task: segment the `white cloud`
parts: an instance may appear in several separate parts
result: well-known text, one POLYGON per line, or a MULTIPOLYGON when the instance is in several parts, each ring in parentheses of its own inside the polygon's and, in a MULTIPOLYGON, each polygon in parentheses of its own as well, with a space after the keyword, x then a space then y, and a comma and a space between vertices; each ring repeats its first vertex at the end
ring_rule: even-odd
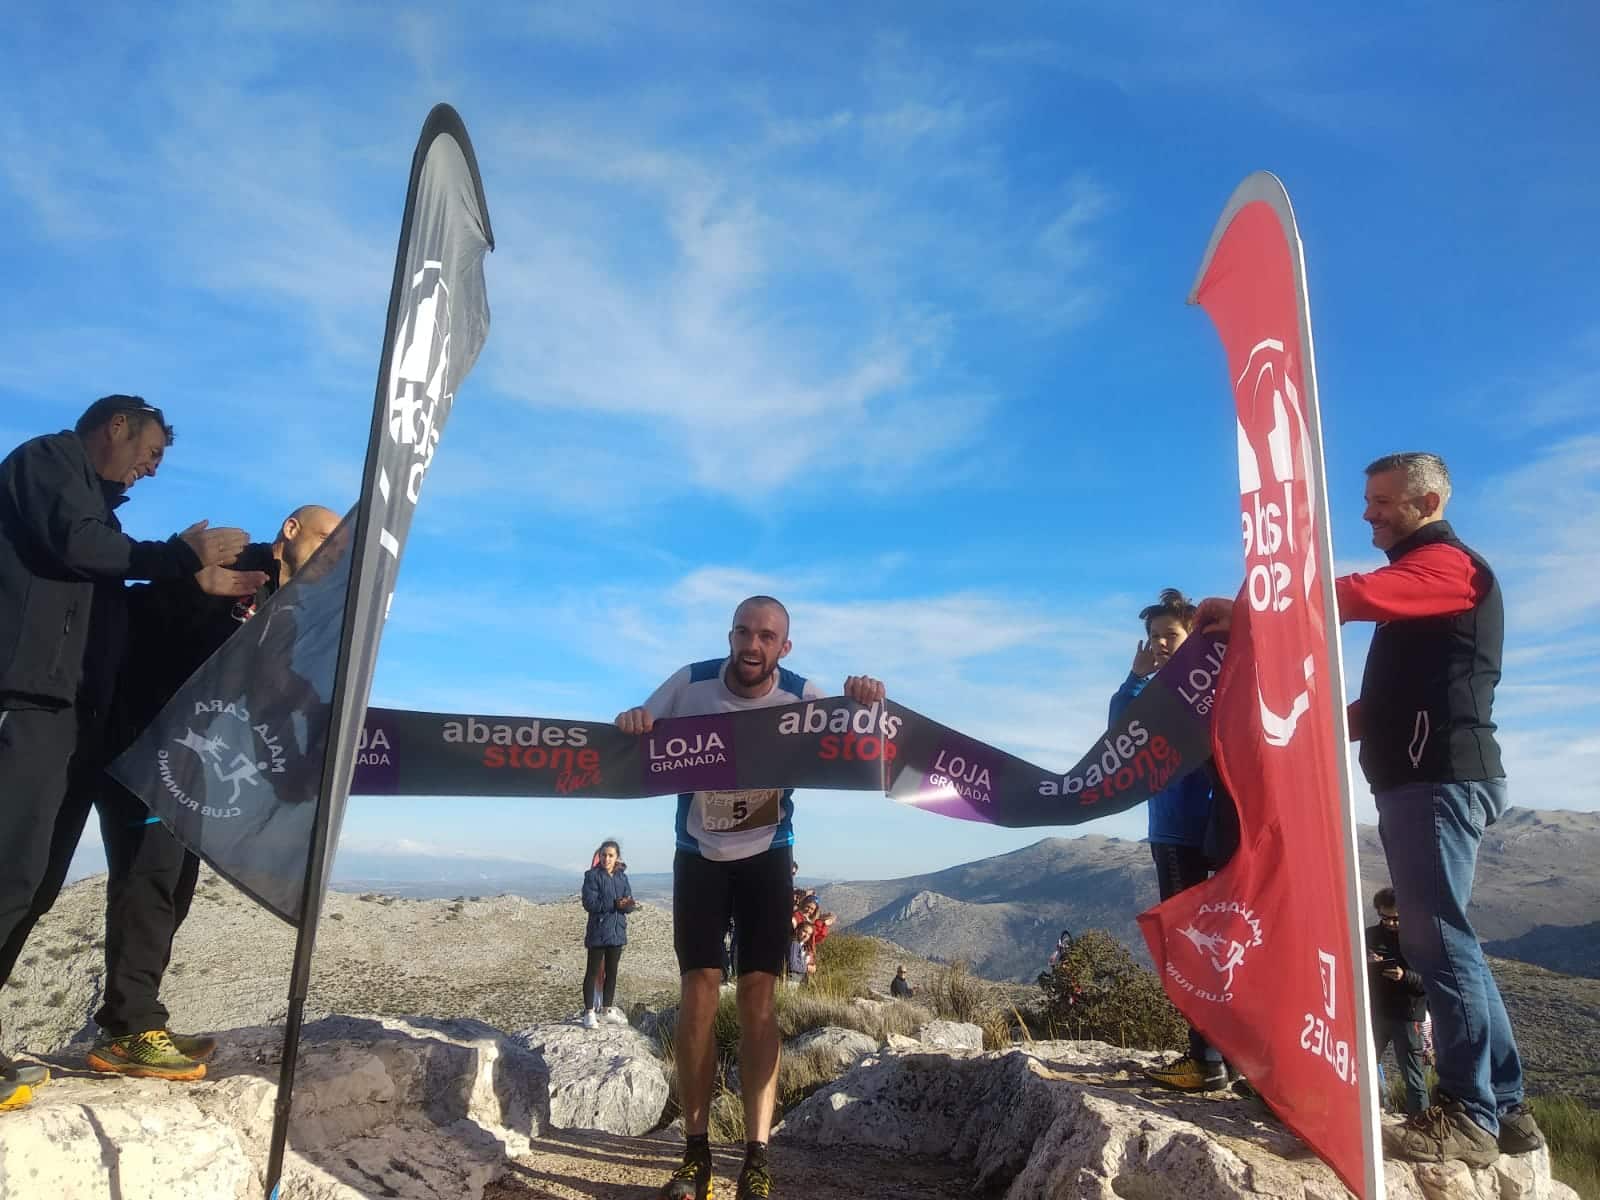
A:
POLYGON ((1556 633, 1592 622, 1600 615, 1600 433, 1582 433, 1545 447, 1532 461, 1499 476, 1487 486, 1478 507, 1495 522, 1492 537, 1496 546, 1491 558, 1507 595, 1508 622, 1519 640, 1538 641, 1556 633))

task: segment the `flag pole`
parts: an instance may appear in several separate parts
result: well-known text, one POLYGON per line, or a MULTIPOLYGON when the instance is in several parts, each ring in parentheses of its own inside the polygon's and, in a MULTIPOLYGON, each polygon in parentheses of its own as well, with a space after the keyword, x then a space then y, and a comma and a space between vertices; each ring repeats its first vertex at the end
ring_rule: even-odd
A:
POLYGON ((1340 787, 1340 817, 1346 862, 1345 901, 1352 980, 1356 1006, 1355 1025, 1366 1200, 1386 1200, 1381 1141, 1377 1065, 1370 1018, 1371 1006, 1366 960, 1364 912, 1348 722, 1347 693, 1344 677, 1341 629, 1335 585, 1335 569, 1315 358, 1306 282, 1304 248, 1286 191, 1274 176, 1283 206, 1279 214, 1292 238, 1292 260, 1300 303, 1301 341, 1305 360, 1303 373, 1309 440, 1315 464, 1311 479, 1318 531, 1317 547, 1332 694, 1337 773, 1340 787))
POLYGON ((1289 243, 1298 305, 1299 332, 1304 355, 1303 378, 1307 438, 1314 467, 1308 472, 1318 535, 1316 539, 1332 697, 1341 833, 1345 851, 1344 901, 1355 1006, 1356 1063, 1364 1166, 1364 1200, 1384 1200, 1386 1193, 1381 1146, 1377 1068, 1370 1018, 1371 1011, 1364 933, 1364 907, 1360 868, 1340 625, 1338 614, 1318 388, 1303 244, 1289 197, 1280 179, 1268 172, 1257 172, 1243 183, 1228 204, 1230 209, 1261 199, 1274 211, 1289 243))
POLYGON ((386 414, 386 394, 394 342, 405 290, 409 242, 416 209, 419 179, 441 107, 454 118, 454 112, 441 104, 430 113, 414 152, 399 238, 371 420, 368 446, 354 528, 348 551, 352 559, 330 710, 331 715, 301 904, 288 998, 283 1051, 265 1179, 267 1200, 277 1200, 286 1150, 298 1049, 310 979, 312 957, 325 888, 332 820, 338 791, 348 790, 350 778, 336 779, 341 756, 337 751, 349 728, 344 713, 349 685, 351 649, 363 583, 361 556, 366 545, 386 414))

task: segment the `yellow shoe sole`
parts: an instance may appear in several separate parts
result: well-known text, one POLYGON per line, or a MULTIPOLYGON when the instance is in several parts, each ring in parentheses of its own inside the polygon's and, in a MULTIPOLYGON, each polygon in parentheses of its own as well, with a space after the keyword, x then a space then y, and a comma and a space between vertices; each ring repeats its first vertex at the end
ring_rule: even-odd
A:
POLYGON ((31 1088, 27 1085, 18 1084, 11 1093, 0 1100, 0 1112, 19 1109, 30 1103, 33 1098, 31 1088))

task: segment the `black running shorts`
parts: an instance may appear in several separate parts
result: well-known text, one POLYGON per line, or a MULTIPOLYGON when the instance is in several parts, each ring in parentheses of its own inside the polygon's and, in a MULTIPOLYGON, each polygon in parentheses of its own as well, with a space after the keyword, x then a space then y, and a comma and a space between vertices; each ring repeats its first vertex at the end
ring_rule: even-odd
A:
POLYGON ((680 849, 675 853, 673 907, 674 945, 681 973, 696 969, 721 969, 723 965, 723 938, 730 915, 734 922, 739 970, 782 974, 792 936, 793 892, 790 846, 779 846, 748 858, 720 862, 680 849))

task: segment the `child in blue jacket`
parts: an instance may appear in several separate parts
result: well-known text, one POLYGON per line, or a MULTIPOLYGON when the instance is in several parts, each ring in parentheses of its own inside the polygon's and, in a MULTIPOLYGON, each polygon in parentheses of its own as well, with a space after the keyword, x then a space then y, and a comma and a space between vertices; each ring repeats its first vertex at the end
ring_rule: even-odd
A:
POLYGON ((596 852, 591 869, 584 876, 581 898, 588 917, 585 939, 587 962, 583 984, 584 1028, 596 1028, 602 1019, 611 1024, 626 1025, 628 1017, 614 1004, 618 963, 626 940, 626 916, 636 907, 618 842, 607 839, 596 852))
MULTIPOLYGON (((1213 783, 1210 771, 1202 766, 1177 780, 1149 800, 1149 841, 1156 870, 1159 896, 1163 901, 1209 878, 1215 865, 1207 852, 1208 830, 1213 820, 1213 783)), ((1136 696, 1176 652, 1193 630, 1197 607, 1177 589, 1163 589, 1158 601, 1139 612, 1147 637, 1139 642, 1130 674, 1109 702, 1110 724, 1115 725, 1136 696)), ((1172 1063, 1145 1073, 1156 1083, 1183 1091, 1203 1091, 1227 1087, 1227 1070, 1220 1054, 1191 1026, 1188 1053, 1172 1063)))

